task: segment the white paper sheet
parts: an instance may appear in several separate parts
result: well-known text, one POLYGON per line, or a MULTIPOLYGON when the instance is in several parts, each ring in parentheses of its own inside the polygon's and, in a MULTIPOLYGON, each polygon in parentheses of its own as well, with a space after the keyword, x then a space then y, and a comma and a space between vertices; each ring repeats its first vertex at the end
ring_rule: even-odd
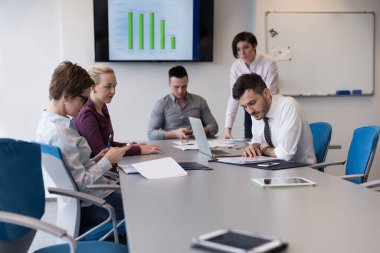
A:
POLYGON ((183 151, 188 150, 198 150, 198 146, 196 145, 174 145, 173 147, 183 150, 183 151))
POLYGON ((137 163, 129 165, 118 165, 124 172, 128 174, 137 172, 148 179, 154 179, 167 178, 185 176, 189 174, 171 157, 167 157, 165 158, 157 159, 144 162, 137 163))
POLYGON ((195 140, 190 140, 188 141, 173 141, 173 143, 177 145, 172 146, 174 147, 183 150, 183 151, 188 150, 198 150, 198 148, 197 144, 195 140))
POLYGON ((209 140, 209 144, 211 148, 213 148, 234 147, 240 145, 241 145, 245 142, 247 142, 247 140, 243 139, 224 139, 218 140, 220 139, 215 139, 213 140, 209 140))

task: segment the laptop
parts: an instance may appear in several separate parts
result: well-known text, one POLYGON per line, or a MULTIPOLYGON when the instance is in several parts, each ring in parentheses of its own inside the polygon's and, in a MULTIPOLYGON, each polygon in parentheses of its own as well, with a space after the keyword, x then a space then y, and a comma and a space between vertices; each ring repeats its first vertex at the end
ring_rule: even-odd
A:
POLYGON ((207 137, 204 131, 203 125, 201 120, 197 118, 189 117, 190 122, 195 139, 198 146, 199 151, 211 157, 237 157, 241 156, 244 152, 245 148, 244 146, 228 148, 224 147, 225 148, 211 148, 207 139, 207 137))

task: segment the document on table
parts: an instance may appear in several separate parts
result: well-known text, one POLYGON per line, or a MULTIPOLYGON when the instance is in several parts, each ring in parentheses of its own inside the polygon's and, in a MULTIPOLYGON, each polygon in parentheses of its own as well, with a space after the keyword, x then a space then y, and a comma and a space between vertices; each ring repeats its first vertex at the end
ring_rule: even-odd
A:
POLYGON ((157 159, 144 162, 137 163, 128 165, 118 165, 124 172, 128 174, 137 172, 148 179, 154 179, 167 178, 185 176, 189 174, 171 157, 167 157, 165 158, 157 159))
MULTIPOLYGON (((247 141, 244 139, 226 139, 222 140, 214 139, 208 141, 211 148, 230 148, 240 146, 246 146, 244 145, 247 141)), ((195 140, 190 140, 188 141, 176 141, 172 142, 177 145, 172 146, 174 147, 183 150, 183 151, 188 150, 198 150, 198 146, 195 140)))
POLYGON ((236 164, 240 165, 245 164, 254 164, 264 162, 272 161, 276 161, 281 160, 278 158, 262 156, 257 156, 255 157, 240 157, 222 158, 217 158, 215 161, 223 163, 236 164))
POLYGON ((234 147, 241 145, 247 142, 247 140, 243 139, 221 139, 223 140, 216 139, 212 139, 214 140, 209 140, 209 144, 211 148, 215 148, 234 147))
POLYGON ((188 150, 198 150, 198 148, 197 144, 195 140, 192 140, 188 141, 175 141, 172 143, 177 144, 173 146, 173 147, 183 150, 183 151, 188 150))

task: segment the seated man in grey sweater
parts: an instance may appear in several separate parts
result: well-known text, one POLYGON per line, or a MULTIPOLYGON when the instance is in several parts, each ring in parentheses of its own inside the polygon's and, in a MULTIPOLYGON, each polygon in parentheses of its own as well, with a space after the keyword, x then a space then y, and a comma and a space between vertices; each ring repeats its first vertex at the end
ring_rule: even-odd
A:
POLYGON ((157 101, 150 116, 147 135, 150 140, 175 139, 188 139, 192 134, 190 123, 188 117, 200 118, 202 121, 206 135, 212 138, 218 131, 218 125, 213 115, 212 115, 205 99, 200 96, 187 92, 188 80, 188 75, 185 68, 182 66, 175 66, 169 70, 169 86, 171 93, 157 101))

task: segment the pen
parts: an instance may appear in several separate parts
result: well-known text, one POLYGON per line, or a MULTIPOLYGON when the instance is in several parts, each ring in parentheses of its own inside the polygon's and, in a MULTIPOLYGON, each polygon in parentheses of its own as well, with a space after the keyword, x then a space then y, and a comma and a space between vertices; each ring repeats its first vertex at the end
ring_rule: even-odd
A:
POLYGON ((110 148, 111 147, 112 135, 111 133, 109 136, 109 137, 107 145, 107 148, 110 148))

